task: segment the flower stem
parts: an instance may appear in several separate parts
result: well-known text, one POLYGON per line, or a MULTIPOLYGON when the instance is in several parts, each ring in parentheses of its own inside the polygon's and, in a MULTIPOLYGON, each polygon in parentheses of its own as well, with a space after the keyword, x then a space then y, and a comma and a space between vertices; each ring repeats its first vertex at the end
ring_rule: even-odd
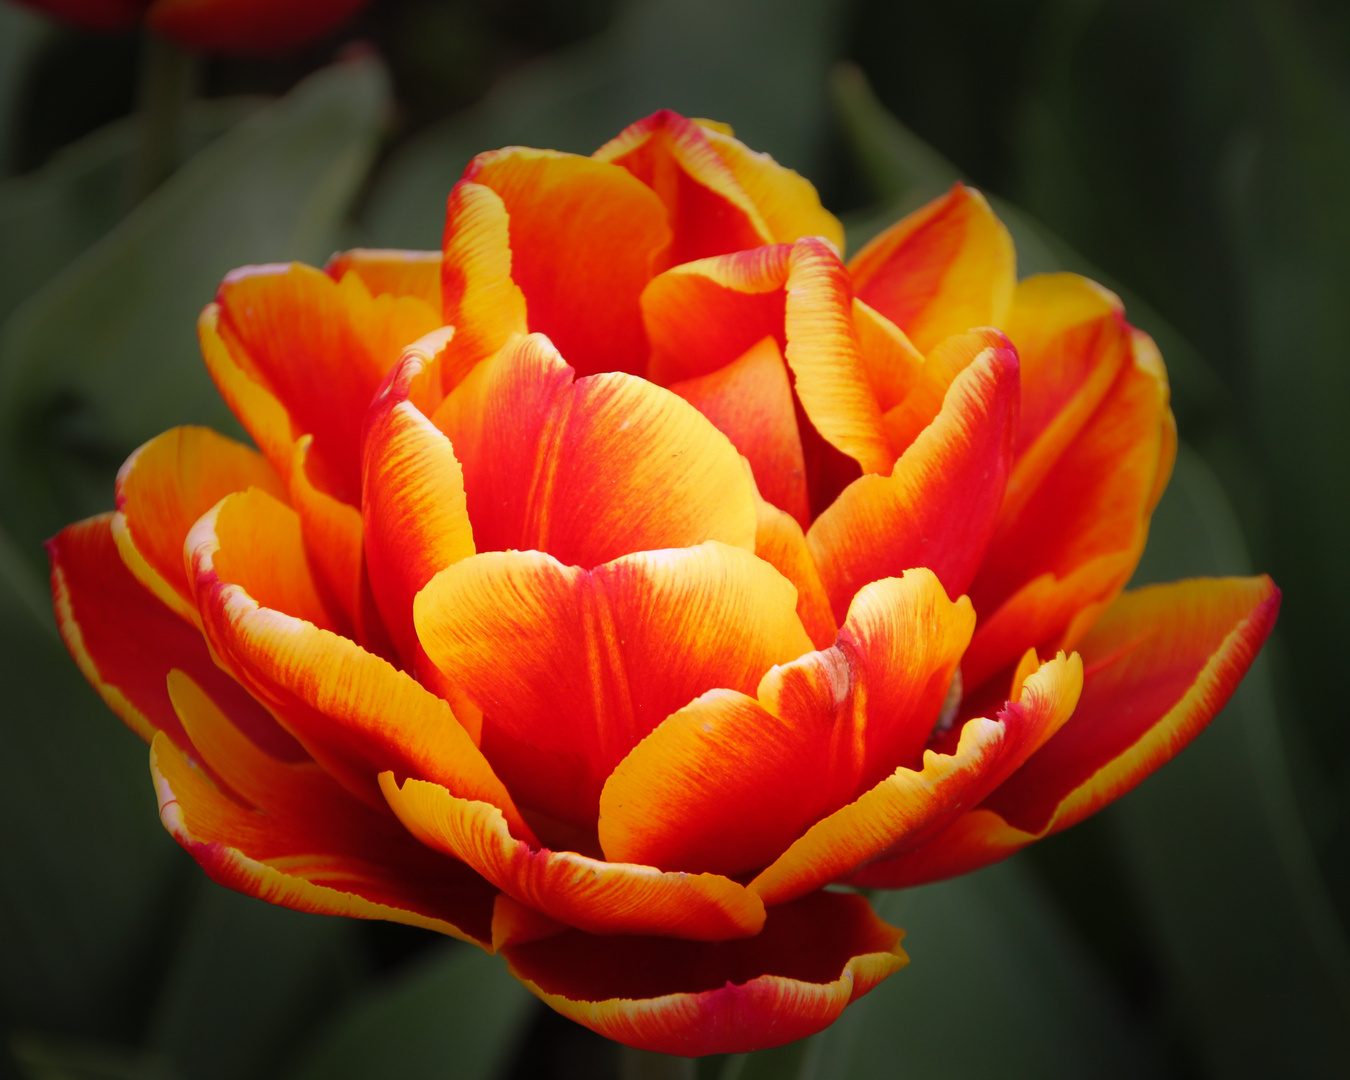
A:
POLYGON ((138 83, 138 130, 124 179, 123 202, 125 210, 133 207, 154 190, 181 163, 186 106, 194 91, 197 73, 197 56, 180 49, 152 32, 146 32, 142 42, 138 83))
POLYGON ((697 1071, 695 1059, 674 1056, 620 1046, 620 1080, 694 1080, 697 1071))

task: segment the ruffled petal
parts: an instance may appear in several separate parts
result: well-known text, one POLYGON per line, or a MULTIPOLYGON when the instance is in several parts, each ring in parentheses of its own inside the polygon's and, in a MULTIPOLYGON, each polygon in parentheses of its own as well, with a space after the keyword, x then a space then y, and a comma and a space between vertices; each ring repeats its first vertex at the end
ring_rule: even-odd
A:
POLYGON ((999 860, 1041 837, 1073 825, 1130 790, 1183 749, 1226 703, 1273 627, 1279 608, 1280 592, 1265 576, 1257 578, 1199 579, 1135 590, 1119 597, 1079 645, 1085 672, 1081 699, 1072 717, 975 809, 921 847, 865 868, 849 880, 862 886, 903 887, 957 875, 999 860))
POLYGON ((608 371, 642 372, 648 352, 637 299, 651 277, 667 266, 671 234, 664 205, 653 191, 620 166, 570 154, 516 147, 478 155, 466 170, 462 181, 489 188, 500 199, 509 220, 510 278, 525 297, 529 330, 547 334, 582 375, 608 371))
POLYGON ((428 353, 415 347, 408 351, 370 408, 364 435, 362 512, 365 528, 365 557, 373 595, 406 666, 414 664, 418 643, 413 622, 413 602, 417 592, 440 570, 475 552, 473 532, 467 512, 462 470, 448 439, 409 399, 414 382, 430 375, 428 353))
POLYGON ((209 691, 253 742, 280 758, 294 760, 305 757, 303 751, 261 706, 212 661, 200 632, 166 607, 131 574, 120 557, 110 527, 111 513, 71 525, 47 542, 54 607, 61 636, 83 674, 116 715, 147 743, 161 730, 178 746, 191 751, 191 744, 178 719, 165 684, 170 670, 181 669, 209 691))
MULTIPOLYGON (((324 489, 354 505, 360 492, 359 439, 366 408, 403 347, 441 324, 439 314, 416 295, 374 297, 356 272, 347 272, 340 283, 312 267, 296 264, 241 268, 229 274, 217 292, 223 338, 243 372, 264 387, 287 411, 293 436, 311 433, 324 489)), ((268 441, 254 433, 249 414, 240 417, 269 458, 268 441)), ((290 463, 272 461, 285 476, 290 463)))
POLYGON ((1062 654, 1031 672, 993 720, 973 717, 960 727, 958 737, 947 751, 925 750, 922 770, 899 769, 847 806, 815 824, 749 886, 771 905, 800 896, 887 854, 920 846, 985 797, 1066 723, 1078 702, 1083 680, 1081 659, 1062 654))
POLYGON ((638 550, 691 546, 711 539, 753 549, 756 517, 754 486, 732 444, 690 405, 671 393, 635 377, 616 372, 573 381, 574 373, 541 334, 515 340, 494 358, 482 364, 450 394, 431 419, 449 438, 461 467, 476 550, 544 550, 571 565, 592 566, 638 550))
POLYGON ((594 159, 622 166, 655 192, 667 208, 672 234, 670 262, 675 264, 757 247, 775 240, 758 209, 721 156, 714 149, 704 128, 667 108, 634 123, 591 155, 594 159))
POLYGON ((115 501, 117 509, 111 520, 112 533, 124 562, 133 575, 170 609, 192 622, 196 617, 183 556, 183 544, 193 523, 227 494, 256 487, 284 500, 286 491, 275 472, 258 452, 203 427, 178 427, 156 437, 131 454, 117 475, 115 501))
POLYGON ((334 254, 325 265, 324 271, 336 281, 341 281, 349 271, 359 276, 373 296, 388 294, 395 297, 414 296, 423 301, 435 312, 442 311, 441 279, 442 253, 438 251, 357 248, 334 254))
POLYGON ((751 691, 770 667, 801 655, 812 647, 795 613, 795 589, 770 566, 745 551, 717 543, 697 547, 637 553, 585 572, 539 552, 497 552, 473 556, 441 572, 416 598, 415 619, 421 643, 436 666, 483 710, 482 749, 523 805, 593 835, 602 784, 621 759, 667 716, 712 687, 751 691))
POLYGON ((568 851, 535 850, 511 836, 497 807, 454 797, 440 785, 409 779, 400 787, 390 772, 379 777, 386 798, 404 826, 427 846, 465 861, 512 898, 539 911, 550 918, 596 934, 657 934, 702 941, 720 941, 757 934, 764 925, 765 911, 758 898, 730 879, 712 874, 663 873, 653 867, 603 861, 568 851))
POLYGON ((901 328, 920 351, 926 354, 942 339, 978 326, 1003 326, 1015 285, 1015 256, 1011 238, 980 193, 957 182, 950 192, 912 213, 870 241, 848 264, 858 296, 901 328))
POLYGON ((534 839, 503 786, 446 703, 382 659, 305 615, 311 595, 295 513, 258 491, 228 497, 197 523, 189 538, 196 599, 208 640, 218 657, 344 787, 373 806, 384 807, 376 776, 386 770, 436 781, 462 797, 487 801, 501 807, 514 835, 534 839))
POLYGON ((771 910, 763 932, 754 937, 712 945, 660 937, 638 938, 597 937, 575 931, 502 950, 514 975, 555 1010, 611 1039, 637 1048, 683 1056, 753 1051, 775 1047, 810 1035, 830 1025, 849 1004, 909 962, 899 944, 903 933, 880 920, 862 896, 822 892, 771 910))
POLYGON ((362 822, 369 830, 336 840, 328 829, 314 836, 307 818, 298 814, 275 817, 245 806, 226 796, 161 733, 151 745, 151 768, 159 798, 161 820, 170 833, 218 884, 269 902, 302 911, 399 922, 434 930, 491 947, 493 903, 498 891, 463 864, 435 855, 400 837, 368 809, 362 822))
POLYGON ((1018 368, 1015 353, 991 347, 958 376, 947 393, 940 415, 899 458, 890 476, 865 476, 851 484, 813 524, 806 538, 837 616, 842 618, 856 592, 868 582, 898 575, 915 566, 931 567, 951 595, 961 595, 969 586, 989 543, 1011 465, 1018 403, 1018 368))
POLYGON ((803 452, 796 419, 792 390, 782 354, 774 337, 768 335, 738 359, 712 374, 671 384, 670 390, 691 404, 726 435, 751 466, 760 495, 795 518, 803 528, 809 523, 809 505, 803 452))
POLYGON ((614 769, 601 794, 599 837, 607 858, 683 870, 740 874, 767 865, 819 818, 850 802, 901 763, 916 763, 931 732, 976 619, 968 601, 949 602, 936 576, 917 569, 904 577, 871 584, 858 595, 834 646, 767 672, 753 697, 733 689, 713 689, 663 721, 614 769))

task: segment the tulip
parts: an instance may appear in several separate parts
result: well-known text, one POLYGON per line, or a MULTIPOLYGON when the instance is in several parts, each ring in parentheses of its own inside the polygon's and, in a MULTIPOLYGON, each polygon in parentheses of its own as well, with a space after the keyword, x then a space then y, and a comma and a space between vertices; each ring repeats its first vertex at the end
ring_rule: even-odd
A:
POLYGON ((210 53, 254 53, 280 51, 296 47, 336 27, 365 5, 363 0, 211 0, 19 0, 29 6, 90 30, 111 31, 126 29, 143 20, 150 29, 186 48, 210 53))
POLYGON ((972 871, 1084 819, 1181 751, 1224 704, 1274 625, 1280 594, 1268 578, 1195 580, 1125 592, 1177 446, 1162 358, 1109 291, 1071 273, 1017 279, 1011 238, 979 193, 959 184, 842 262, 843 231, 803 178, 739 143, 725 126, 662 112, 632 126, 590 157, 514 147, 478 156, 450 194, 442 252, 351 250, 320 270, 297 264, 248 267, 229 274, 198 323, 206 367, 258 450, 200 428, 176 428, 140 447, 119 472, 114 512, 72 525, 50 542, 55 609, 71 654, 114 711, 147 741, 163 824, 217 882, 287 907, 427 926, 502 954, 514 976, 555 1009, 626 1045, 686 1056, 772 1047, 817 1031, 906 961, 898 930, 878 919, 861 889, 912 886, 972 871))

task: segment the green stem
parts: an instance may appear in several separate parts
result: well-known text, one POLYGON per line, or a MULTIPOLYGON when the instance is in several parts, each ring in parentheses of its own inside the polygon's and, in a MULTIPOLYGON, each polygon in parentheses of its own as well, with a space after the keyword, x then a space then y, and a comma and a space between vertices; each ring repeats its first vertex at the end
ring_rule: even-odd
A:
POLYGON ((620 1047, 620 1080, 695 1080, 697 1072, 695 1059, 679 1057, 624 1047, 620 1047))
POLYGON ((127 210, 139 203, 176 169, 182 160, 187 103, 194 92, 197 73, 197 57, 147 30, 142 42, 138 87, 138 127, 136 140, 124 178, 123 203, 127 210))

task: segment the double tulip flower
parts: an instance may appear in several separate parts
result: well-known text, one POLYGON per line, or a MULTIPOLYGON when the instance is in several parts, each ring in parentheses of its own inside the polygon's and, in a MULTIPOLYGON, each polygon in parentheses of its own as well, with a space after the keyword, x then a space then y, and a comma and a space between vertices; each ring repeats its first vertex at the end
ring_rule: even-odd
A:
POLYGON ((763 1048, 814 1033, 907 960, 862 893, 825 886, 906 887, 975 870, 1094 813, 1176 754, 1222 706, 1273 626, 1280 596, 1268 578, 1187 581, 1125 593, 1177 445, 1162 358, 1109 291, 1071 273, 1016 279, 1012 241, 981 195, 961 185, 887 230, 845 264, 842 230, 804 179, 739 143, 725 126, 662 112, 633 125, 590 157, 514 147, 478 156, 450 194, 442 252, 351 250, 319 270, 298 264, 246 267, 228 276, 198 323, 207 369, 258 450, 198 427, 173 429, 134 452, 117 478, 115 511, 69 527, 50 543, 56 611, 71 654, 114 711, 148 741, 163 823, 217 882, 291 908, 430 926, 502 954, 514 975, 557 1010, 625 1044, 684 1055, 763 1048))

